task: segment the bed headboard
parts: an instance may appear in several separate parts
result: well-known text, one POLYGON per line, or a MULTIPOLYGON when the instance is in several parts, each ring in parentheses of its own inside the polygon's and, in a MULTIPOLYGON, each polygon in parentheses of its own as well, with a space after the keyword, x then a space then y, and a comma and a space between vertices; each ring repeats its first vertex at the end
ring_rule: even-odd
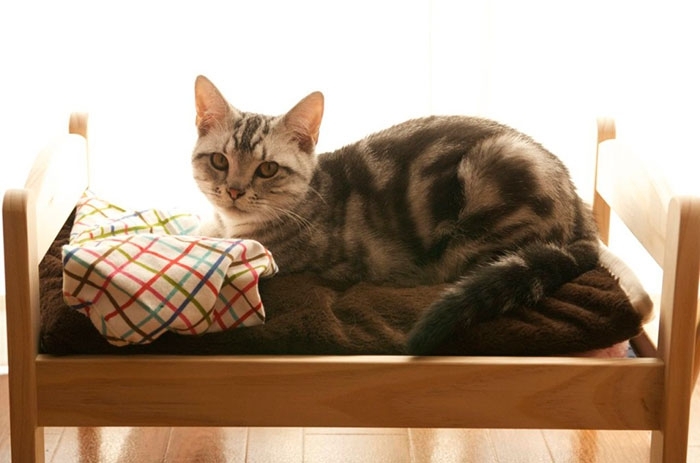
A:
POLYGON ((37 256, 40 260, 64 223, 65 219, 89 184, 87 146, 87 114, 71 114, 69 133, 54 140, 38 155, 30 169, 24 188, 9 190, 6 195, 3 206, 3 213, 8 220, 4 222, 14 228, 20 226, 26 209, 30 224, 26 224, 31 236, 35 235, 37 256), (45 211, 38 216, 35 211, 45 211), (73 181, 67 182, 67 177, 73 181))
POLYGON ((687 336, 686 324, 692 324, 700 334, 698 310, 698 273, 700 265, 700 198, 674 194, 672 187, 645 165, 629 146, 615 138, 615 128, 611 119, 598 119, 598 142, 593 212, 601 230, 601 239, 608 244, 611 208, 663 270, 662 292, 658 310, 659 316, 658 333, 652 333, 652 341, 640 335, 635 347, 645 356, 656 356, 657 348, 661 357, 672 363, 694 362, 693 374, 688 378, 666 377, 667 382, 678 384, 689 394, 694 383, 700 374, 700 355, 688 356, 688 352, 700 351, 700 335, 694 340, 687 336))
MULTIPOLYGON (((667 216, 673 194, 670 186, 662 182, 659 176, 652 177, 650 169, 641 162, 639 155, 623 142, 614 138, 614 124, 605 118, 597 122, 612 131, 610 137, 599 140, 597 155, 596 177, 595 184, 594 213, 601 229, 601 238, 607 245, 609 223, 600 223, 608 220, 610 207, 617 212, 619 217, 659 265, 663 267, 665 238, 667 234, 667 216)), ((605 129, 599 128, 599 133, 605 133, 605 129)))
MULTIPOLYGON (((87 143, 87 115, 75 113, 70 118, 69 133, 56 139, 38 155, 31 167, 24 187, 6 191, 3 202, 3 225, 5 256, 6 287, 15 289, 7 292, 6 307, 27 307, 31 310, 8 311, 8 326, 16 326, 17 322, 38 340, 39 296, 39 286, 38 265, 82 194, 89 185, 87 143), (18 316, 21 320, 9 320, 18 316)), ((13 346, 11 337, 7 345, 11 356, 20 352, 33 358, 37 355, 38 342, 13 346), (34 347, 28 352, 22 352, 27 344, 34 347)))

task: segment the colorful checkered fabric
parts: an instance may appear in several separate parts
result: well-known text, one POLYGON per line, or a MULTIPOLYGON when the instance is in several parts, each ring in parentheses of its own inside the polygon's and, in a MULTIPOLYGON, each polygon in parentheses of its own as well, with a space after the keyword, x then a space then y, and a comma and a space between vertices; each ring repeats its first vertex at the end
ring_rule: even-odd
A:
POLYGON ((258 290, 259 278, 275 275, 277 268, 271 255, 260 243, 251 240, 206 238, 190 235, 197 230, 198 220, 195 215, 157 210, 129 211, 87 193, 79 202, 69 244, 63 247, 63 292, 66 303, 88 317, 103 336, 113 345, 149 344, 167 330, 193 335, 264 323, 265 314, 258 290))

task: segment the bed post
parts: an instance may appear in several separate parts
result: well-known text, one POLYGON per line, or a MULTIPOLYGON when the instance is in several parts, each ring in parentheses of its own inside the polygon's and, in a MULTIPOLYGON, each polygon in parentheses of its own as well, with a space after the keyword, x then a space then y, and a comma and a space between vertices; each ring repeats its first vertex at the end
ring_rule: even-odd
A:
POLYGON ((33 199, 27 190, 8 190, 5 195, 3 205, 3 225, 5 256, 7 329, 8 347, 11 449, 12 463, 44 462, 44 430, 38 424, 36 360, 38 352, 39 326, 39 279, 37 261, 36 219, 31 212, 33 199))
POLYGON ((87 168, 87 178, 88 182, 86 186, 89 188, 91 178, 93 177, 92 167, 89 154, 88 121, 88 113, 82 112, 71 112, 69 119, 68 133, 82 136, 85 140, 87 157, 86 156, 87 168))
MULTIPOLYGON (((609 244, 609 238, 610 218, 611 210, 609 206, 598 192, 597 188, 594 188, 594 194, 592 208, 594 218, 598 226, 599 235, 602 242, 607 245, 609 244)), ((596 177, 594 181, 594 186, 597 185, 597 181, 599 147, 602 142, 616 137, 616 129, 614 119, 601 117, 597 119, 597 140, 596 149, 595 172, 596 177)))
POLYGON ((694 355, 696 340, 698 285, 700 270, 700 198, 679 197, 673 199, 669 207, 666 244, 664 255, 664 270, 660 312, 658 356, 665 364, 660 430, 652 432, 651 453, 651 463, 686 461, 688 441, 690 404, 694 383, 694 355))
POLYGON ((695 356, 694 368, 693 379, 693 384, 697 383, 700 377, 700 299, 698 302, 698 316, 696 334, 696 345, 694 354, 695 356))

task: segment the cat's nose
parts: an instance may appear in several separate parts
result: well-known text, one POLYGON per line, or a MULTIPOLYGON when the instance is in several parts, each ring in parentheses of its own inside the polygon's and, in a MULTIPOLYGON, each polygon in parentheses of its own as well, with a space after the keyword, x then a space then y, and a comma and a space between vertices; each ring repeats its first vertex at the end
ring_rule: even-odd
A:
POLYGON ((235 200, 241 197, 245 194, 245 190, 240 190, 233 188, 229 188, 228 191, 229 194, 232 199, 235 200))

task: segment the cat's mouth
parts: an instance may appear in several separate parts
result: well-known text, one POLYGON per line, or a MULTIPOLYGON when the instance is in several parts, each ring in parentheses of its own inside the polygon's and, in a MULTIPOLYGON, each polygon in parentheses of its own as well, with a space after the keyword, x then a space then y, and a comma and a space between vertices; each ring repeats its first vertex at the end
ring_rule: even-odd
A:
POLYGON ((224 204, 223 207, 226 210, 235 213, 243 214, 247 214, 249 212, 243 208, 242 208, 240 204, 236 201, 229 201, 224 204))

